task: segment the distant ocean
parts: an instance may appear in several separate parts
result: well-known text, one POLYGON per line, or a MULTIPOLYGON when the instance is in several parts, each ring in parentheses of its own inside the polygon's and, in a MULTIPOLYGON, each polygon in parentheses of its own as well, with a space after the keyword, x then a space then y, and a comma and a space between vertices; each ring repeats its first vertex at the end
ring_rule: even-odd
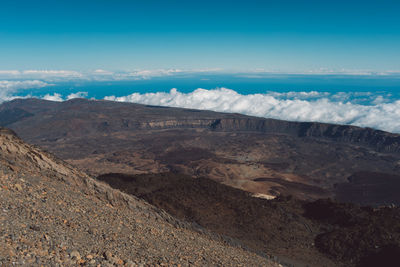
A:
POLYGON ((65 95, 79 91, 88 92, 88 97, 100 99, 110 95, 122 96, 134 93, 167 92, 174 88, 183 93, 189 93, 199 88, 209 89, 222 88, 229 88, 243 95, 254 94, 262 94, 270 92, 308 92, 312 91, 333 93, 346 92, 368 92, 376 94, 385 95, 391 94, 392 100, 400 95, 400 77, 380 77, 325 75, 290 75, 290 77, 282 75, 277 75, 276 77, 264 78, 243 77, 218 75, 219 76, 183 77, 167 77, 138 80, 124 81, 87 81, 83 80, 60 82, 55 82, 53 86, 36 89, 24 90, 25 93, 37 96, 55 92, 65 95))

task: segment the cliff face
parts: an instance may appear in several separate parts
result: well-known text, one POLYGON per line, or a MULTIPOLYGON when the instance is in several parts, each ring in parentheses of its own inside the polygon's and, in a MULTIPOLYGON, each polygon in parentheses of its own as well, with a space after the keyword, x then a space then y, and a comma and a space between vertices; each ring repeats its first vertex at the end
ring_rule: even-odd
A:
POLYGON ((292 122, 268 119, 251 118, 239 119, 232 118, 234 119, 217 119, 209 122, 209 127, 216 130, 231 131, 250 131, 274 134, 285 134, 298 137, 324 138, 336 142, 346 142, 370 147, 379 151, 392 152, 396 153, 400 152, 400 135, 372 129, 370 128, 362 128, 354 126, 329 124, 310 122, 292 122))
POLYGON ((138 129, 157 129, 186 128, 205 128, 217 131, 221 131, 232 132, 230 131, 253 132, 271 134, 283 134, 298 137, 303 137, 320 138, 337 142, 342 142, 351 143, 356 145, 367 146, 380 152, 385 152, 400 153, 400 135, 386 132, 369 128, 363 128, 354 126, 329 124, 310 122, 293 122, 270 119, 264 119, 251 117, 243 118, 240 114, 237 118, 218 118, 192 119, 188 118, 163 120, 157 121, 128 121, 124 123, 127 128, 138 129))

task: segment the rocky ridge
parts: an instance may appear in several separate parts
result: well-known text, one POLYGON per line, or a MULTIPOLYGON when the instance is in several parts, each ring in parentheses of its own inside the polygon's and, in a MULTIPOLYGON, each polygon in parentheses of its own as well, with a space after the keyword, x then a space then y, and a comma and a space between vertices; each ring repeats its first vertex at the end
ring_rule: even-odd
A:
POLYGON ((123 119, 112 122, 106 122, 98 126, 107 132, 114 131, 119 128, 132 129, 160 129, 183 128, 207 128, 219 131, 243 131, 265 133, 284 134, 297 137, 308 137, 329 139, 338 142, 347 142, 360 145, 364 145, 379 151, 400 153, 400 135, 374 129, 354 126, 312 122, 295 122, 247 116, 246 115, 178 108, 145 105, 129 103, 120 103, 102 100, 98 101, 82 99, 75 99, 60 103, 49 103, 50 101, 35 99, 17 99, 1 105, 0 110, 0 126, 6 126, 35 115, 41 113, 72 108, 78 105, 88 112, 100 106, 106 110, 119 109, 126 109, 121 115, 123 119), (125 118, 126 112, 131 112, 130 119, 125 118), (154 115, 160 118, 155 120, 154 115))
POLYGON ((232 246, 220 236, 213 235, 204 230, 178 220, 142 200, 111 188, 106 184, 96 181, 84 173, 77 170, 68 164, 37 148, 26 144, 11 131, 0 128, 0 265, 45 266, 123 266, 261 266, 279 266, 266 258, 244 249, 239 244, 232 246))

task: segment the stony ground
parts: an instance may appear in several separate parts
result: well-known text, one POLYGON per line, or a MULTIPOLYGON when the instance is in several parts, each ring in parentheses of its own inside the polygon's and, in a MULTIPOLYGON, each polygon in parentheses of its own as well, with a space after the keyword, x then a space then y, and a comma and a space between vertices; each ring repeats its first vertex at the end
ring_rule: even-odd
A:
POLYGON ((0 266, 73 266, 77 265, 90 266, 280 266, 271 260, 248 251, 241 247, 229 245, 220 238, 200 229, 195 231, 192 226, 176 219, 143 201, 115 190, 104 184, 93 179, 34 147, 27 145, 7 130, 0 129, 0 266))

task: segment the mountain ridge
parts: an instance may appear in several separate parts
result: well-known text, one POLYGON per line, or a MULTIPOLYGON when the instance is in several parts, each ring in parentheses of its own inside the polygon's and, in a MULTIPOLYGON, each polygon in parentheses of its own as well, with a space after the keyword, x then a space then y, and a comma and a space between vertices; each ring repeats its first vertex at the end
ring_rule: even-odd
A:
POLYGON ((0 121, 0 126, 7 126, 27 117, 33 116, 27 109, 34 113, 40 110, 34 105, 48 106, 45 111, 51 110, 61 105, 69 106, 80 105, 90 103, 105 103, 109 102, 126 106, 134 106, 138 109, 161 109, 178 110, 188 116, 195 112, 197 116, 204 114, 207 117, 200 120, 191 120, 187 119, 175 120, 166 120, 154 121, 129 125, 129 122, 124 125, 128 126, 149 129, 190 127, 209 128, 215 130, 232 130, 251 131, 265 133, 276 133, 293 135, 297 137, 310 137, 325 138, 330 140, 346 142, 365 145, 378 151, 393 152, 397 153, 400 152, 400 134, 392 133, 367 127, 316 122, 307 122, 287 121, 275 119, 250 116, 234 113, 227 113, 172 107, 147 105, 132 103, 125 103, 103 100, 74 99, 61 102, 57 102, 31 98, 33 99, 17 99, 1 104, 0 111, 0 118, 11 115, 1 113, 7 111, 22 111, 29 112, 16 120, 4 122, 0 121))

